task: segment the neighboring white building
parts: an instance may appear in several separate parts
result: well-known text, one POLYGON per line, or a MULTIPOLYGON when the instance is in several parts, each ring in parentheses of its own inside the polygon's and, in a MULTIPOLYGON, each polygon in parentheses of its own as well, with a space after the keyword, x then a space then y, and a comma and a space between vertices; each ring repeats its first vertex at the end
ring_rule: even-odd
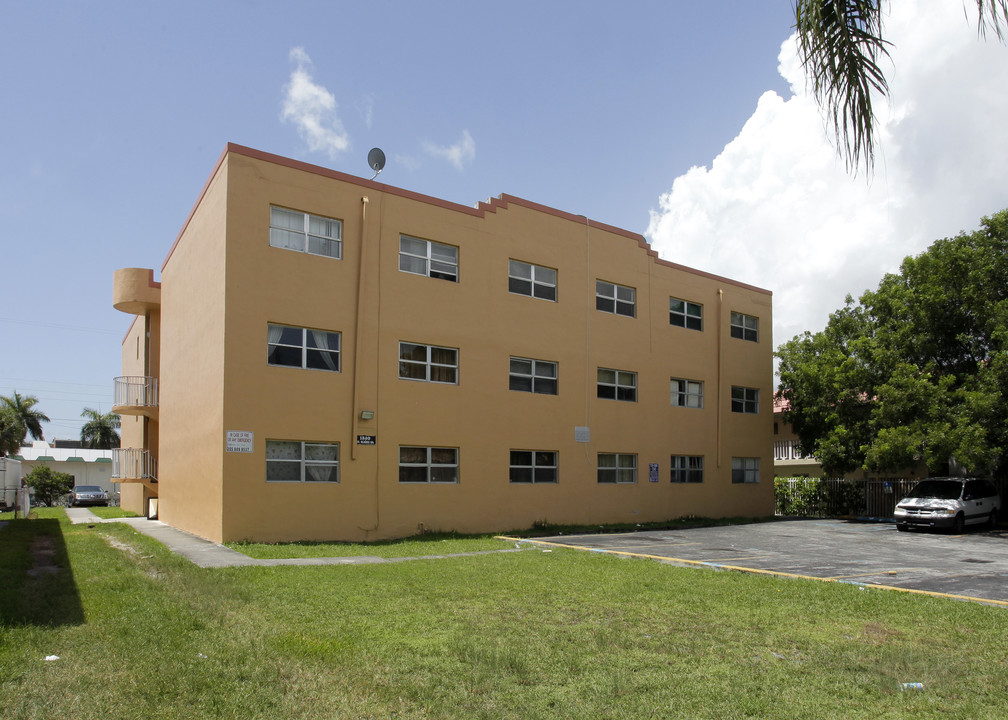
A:
POLYGON ((57 441, 51 446, 45 440, 33 442, 31 446, 22 446, 17 454, 11 458, 21 461, 22 475, 27 475, 37 465, 46 465, 55 471, 70 474, 74 479, 74 485, 96 485, 106 490, 111 497, 118 497, 120 484, 112 481, 112 460, 113 450, 103 450, 74 447, 56 447, 57 441))

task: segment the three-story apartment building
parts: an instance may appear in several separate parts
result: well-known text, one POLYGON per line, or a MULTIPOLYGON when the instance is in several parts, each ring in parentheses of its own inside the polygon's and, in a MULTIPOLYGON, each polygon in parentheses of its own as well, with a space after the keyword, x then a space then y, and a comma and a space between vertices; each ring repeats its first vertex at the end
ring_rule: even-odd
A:
POLYGON ((212 540, 376 539, 410 535, 422 530, 499 531, 546 523, 642 522, 688 516, 756 516, 773 514, 771 293, 761 289, 661 260, 639 235, 507 195, 472 208, 236 145, 227 146, 162 266, 159 284, 151 270, 128 268, 114 274, 114 306, 137 316, 123 343, 123 377, 117 379, 117 410, 125 413, 118 469, 124 506, 146 513, 155 503, 161 521, 212 540))

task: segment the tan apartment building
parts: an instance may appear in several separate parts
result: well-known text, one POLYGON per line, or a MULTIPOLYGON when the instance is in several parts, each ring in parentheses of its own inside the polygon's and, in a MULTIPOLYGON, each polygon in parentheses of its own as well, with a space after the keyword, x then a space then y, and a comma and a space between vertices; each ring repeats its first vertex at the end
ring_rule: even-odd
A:
POLYGON ((161 268, 160 284, 151 270, 130 268, 114 273, 114 306, 136 316, 123 342, 123 377, 117 379, 116 411, 126 414, 116 468, 124 507, 146 513, 154 507, 163 522, 216 541, 369 540, 411 535, 423 530, 500 531, 547 523, 645 522, 688 516, 765 516, 773 513, 771 292, 660 260, 639 235, 508 195, 468 207, 240 146, 227 145, 161 268))

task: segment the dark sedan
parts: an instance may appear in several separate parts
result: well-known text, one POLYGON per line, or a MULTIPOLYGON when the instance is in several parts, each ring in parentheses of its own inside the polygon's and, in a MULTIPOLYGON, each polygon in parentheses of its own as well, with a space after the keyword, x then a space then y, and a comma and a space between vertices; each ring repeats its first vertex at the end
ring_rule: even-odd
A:
POLYGON ((107 492, 99 486, 76 486, 72 492, 71 506, 109 506, 109 496, 107 492))

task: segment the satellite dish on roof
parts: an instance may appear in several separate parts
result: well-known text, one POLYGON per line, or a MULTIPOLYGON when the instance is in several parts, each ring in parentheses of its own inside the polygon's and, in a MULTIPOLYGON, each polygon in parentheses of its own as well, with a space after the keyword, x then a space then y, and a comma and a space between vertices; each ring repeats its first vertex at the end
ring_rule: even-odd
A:
POLYGON ((369 151, 367 159, 369 167, 375 172, 372 181, 383 169, 386 162, 386 158, 384 152, 379 148, 375 147, 369 151))

